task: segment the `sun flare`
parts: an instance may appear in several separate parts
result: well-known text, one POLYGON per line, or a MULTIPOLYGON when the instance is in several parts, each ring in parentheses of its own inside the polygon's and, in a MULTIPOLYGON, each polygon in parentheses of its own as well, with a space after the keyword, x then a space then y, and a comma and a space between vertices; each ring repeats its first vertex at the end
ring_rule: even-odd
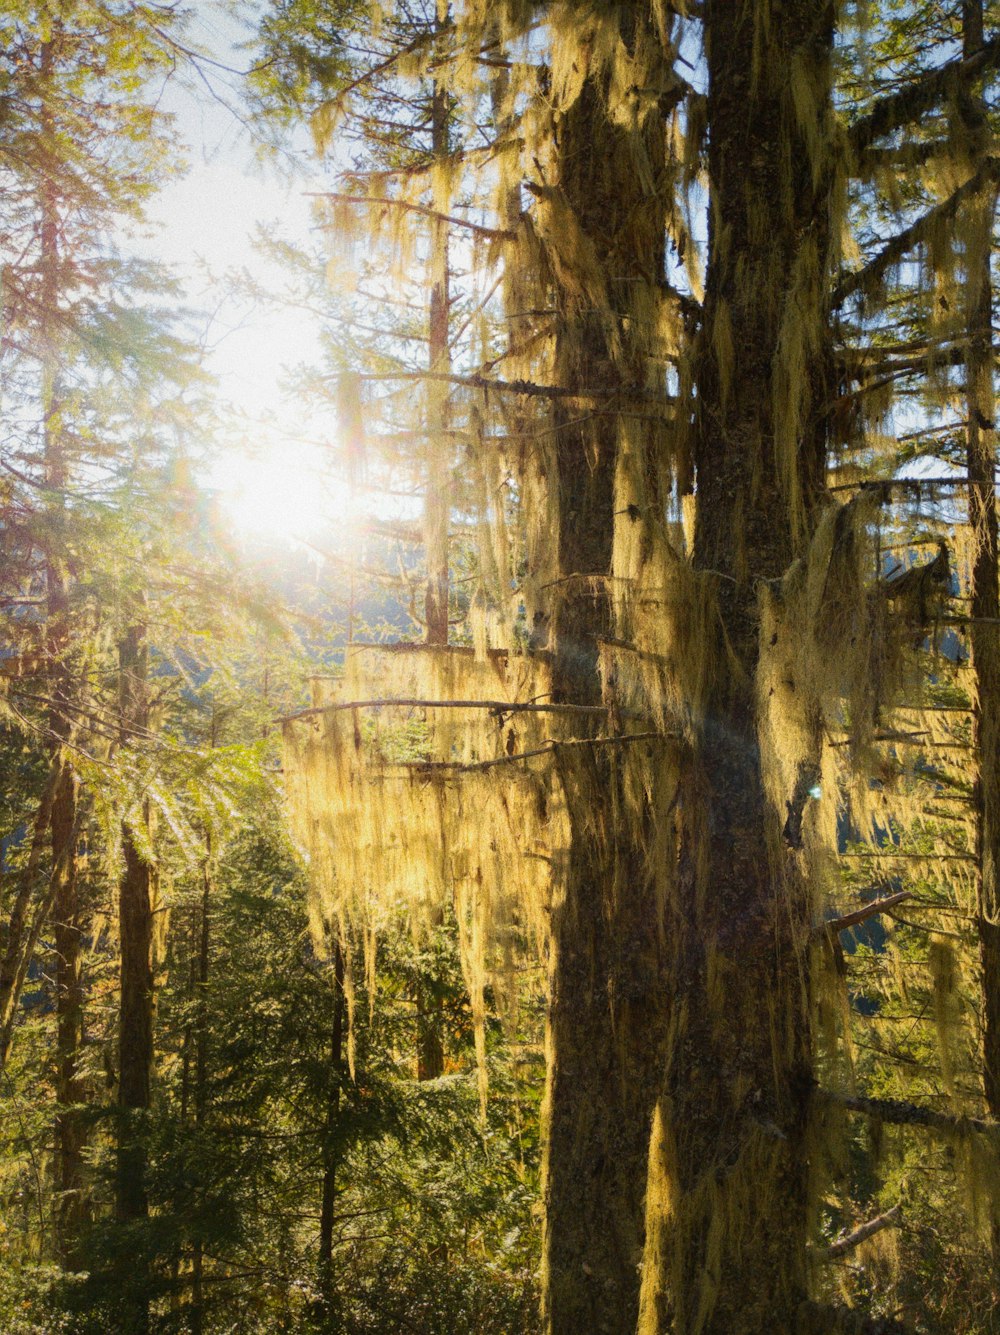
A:
POLYGON ((332 532, 341 535, 354 517, 354 502, 346 483, 330 475, 329 452, 316 444, 284 441, 250 448, 233 448, 218 456, 209 472, 208 481, 229 524, 243 537, 307 543, 332 532))

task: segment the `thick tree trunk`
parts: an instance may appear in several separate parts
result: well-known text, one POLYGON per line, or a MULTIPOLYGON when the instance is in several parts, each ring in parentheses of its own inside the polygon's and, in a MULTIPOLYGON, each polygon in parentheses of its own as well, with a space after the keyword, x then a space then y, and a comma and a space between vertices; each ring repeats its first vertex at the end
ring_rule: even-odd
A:
MULTIPOLYGON (((642 1253, 647 1151, 666 1001, 655 898, 644 854, 642 821, 627 820, 615 747, 567 748, 556 761, 568 804, 570 843, 566 867, 557 875, 551 932, 544 1168, 543 1327, 554 1335, 634 1331, 638 1305, 638 1266, 642 1253)), ((629 391, 646 382, 641 354, 630 355, 626 321, 619 330, 626 352, 614 358, 608 343, 608 322, 629 309, 638 283, 657 283, 663 272, 664 224, 661 201, 644 189, 629 132, 609 124, 601 92, 589 81, 579 98, 560 118, 557 143, 560 189, 582 231, 592 239, 609 275, 609 313, 561 295, 555 357, 555 383, 580 391, 582 402, 555 409, 555 476, 559 502, 559 576, 551 621, 555 699, 582 704, 600 703, 599 640, 614 633, 606 581, 612 567, 615 471, 620 422, 629 391)), ((663 161, 659 125, 649 128, 649 161, 663 161)))
MULTIPOLYGON (((1000 614, 1000 585, 998 581, 998 531, 995 482, 996 453, 994 428, 995 406, 993 378, 991 250, 996 193, 990 190, 971 204, 967 233, 966 314, 968 337, 966 356, 967 463, 969 480, 969 520, 974 539, 970 634, 976 690, 975 741, 979 773, 975 792, 978 822, 978 918, 982 974, 984 1094, 989 1113, 1000 1119, 1000 643, 995 626, 1000 614)), ((982 100, 967 93, 959 101, 961 116, 974 159, 989 151, 989 128, 982 100)), ((964 0, 963 51, 968 57, 983 44, 982 4, 978 0, 964 0)))
POLYGON ((710 243, 703 332, 696 372, 695 460, 697 471, 696 567, 714 574, 720 632, 682 813, 684 828, 679 892, 668 928, 675 1009, 650 1158, 648 1229, 640 1326, 641 1335, 750 1335, 806 1329, 807 1168, 805 1142, 812 1078, 807 950, 811 913, 799 854, 782 842, 784 814, 769 807, 762 771, 756 686, 759 646, 758 582, 782 576, 807 535, 824 471, 825 291, 829 223, 822 144, 829 101, 832 10, 814 0, 791 0, 769 18, 767 3, 732 4, 709 0, 706 16, 709 93, 710 243), (782 388, 782 363, 792 338, 803 340, 793 405, 782 388), (795 105, 792 86, 809 87, 814 107, 795 105))

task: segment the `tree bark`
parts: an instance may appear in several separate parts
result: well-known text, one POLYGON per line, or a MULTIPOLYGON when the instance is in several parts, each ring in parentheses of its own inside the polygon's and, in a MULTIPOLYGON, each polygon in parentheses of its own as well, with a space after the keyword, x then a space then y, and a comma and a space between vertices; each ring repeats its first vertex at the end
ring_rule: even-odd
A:
POLYGON ((333 1309, 334 1293, 333 1270, 333 1251, 339 1154, 336 1144, 344 1066, 344 957, 341 942, 335 944, 333 984, 333 1012, 331 1034, 331 1084, 327 1104, 322 1155, 323 1172, 322 1178, 317 1281, 323 1301, 319 1313, 322 1322, 329 1322, 333 1309))
MULTIPOLYGON (((966 356, 966 445, 969 486, 969 521, 974 541, 970 614, 970 635, 975 681, 974 740, 979 772, 974 794, 978 828, 977 909, 982 977, 984 1094, 990 1117, 1000 1118, 1000 776, 1000 641, 991 622, 1000 617, 1000 582, 998 578, 998 532, 995 483, 996 448, 993 423, 996 410, 993 379, 991 249, 996 190, 981 193, 970 206, 967 231, 966 314, 968 337, 966 356)), ((959 110, 973 161, 989 150, 990 132, 982 99, 966 91, 959 99, 959 110)), ((981 0, 963 0, 963 53, 968 57, 982 46, 983 22, 981 0)))
POLYGON ((34 951, 41 925, 48 917, 49 895, 42 896, 42 905, 35 904, 39 889, 39 869, 50 832, 52 805, 60 777, 61 763, 57 757, 52 759, 48 778, 35 817, 27 861, 21 872, 6 927, 3 958, 0 962, 0 1072, 4 1071, 9 1053, 24 979, 34 951))
POLYGON ((674 1012, 650 1159, 648 1229, 639 1330, 644 1335, 744 1335, 807 1329, 807 1170, 805 1138, 812 1085, 808 952, 811 911, 799 854, 781 839, 785 813, 771 809, 764 787, 755 681, 759 654, 758 581, 779 579, 806 542, 824 474, 829 197, 822 138, 829 113, 833 7, 813 0, 789 0, 769 21, 766 3, 732 4, 709 0, 705 16, 708 69, 710 232, 703 328, 695 369, 696 525, 693 563, 713 580, 720 631, 681 808, 683 827, 679 890, 668 927, 674 1012), (798 334, 805 342, 791 429, 782 418, 782 345, 798 334), (808 86, 816 103, 808 113, 793 105, 792 73, 808 86), (788 316, 807 323, 797 331, 788 316))
MULTIPOLYGON (((642 1256, 647 1152, 666 1000, 655 898, 645 858, 642 829, 618 816, 625 807, 616 747, 557 749, 556 768, 567 800, 571 843, 553 903, 550 945, 550 996, 547 1029, 548 1068, 544 1120, 543 1326, 552 1335, 634 1331, 638 1308, 638 1264, 642 1256)), ((560 398, 554 407, 554 472, 559 501, 558 594, 550 610, 554 701, 583 705, 601 704, 598 640, 614 633, 605 580, 612 568, 615 469, 621 418, 630 390, 646 381, 642 354, 630 345, 627 320, 618 329, 623 351, 615 358, 609 345, 608 326, 630 308, 638 284, 656 281, 664 268, 663 200, 643 187, 632 134, 646 137, 642 147, 653 164, 664 161, 658 121, 637 132, 610 124, 603 91, 590 79, 576 102, 561 114, 557 134, 558 188, 608 269, 609 310, 601 311, 559 292, 554 377, 561 389, 607 392, 606 406, 591 414, 560 398), (594 574, 600 582, 567 577, 594 574)))
MULTIPOLYGON (((449 582, 448 531, 450 515, 451 463, 448 432, 449 420, 449 386, 446 381, 432 378, 426 382, 429 399, 428 430, 429 451, 424 520, 427 570, 425 605, 426 643, 433 645, 447 645, 449 637, 449 582)), ((450 113, 448 93, 441 82, 434 80, 431 98, 431 155, 443 165, 435 175, 433 205, 436 216, 432 223, 430 272, 428 368, 433 376, 447 375, 451 369, 450 324, 450 256, 448 218, 452 202, 446 184, 450 113)), ((436 30, 440 32, 448 20, 447 0, 438 0, 436 30)))
MULTIPOLYGON (((81 911, 78 898, 77 867, 78 780, 69 758, 74 683, 69 658, 71 647, 69 589, 59 546, 66 520, 65 492, 70 475, 61 423, 59 380, 60 231, 59 205, 54 172, 47 176, 40 198, 40 296, 44 349, 40 383, 44 477, 49 494, 53 535, 46 559, 46 653, 51 680, 51 700, 48 722, 54 764, 58 764, 59 775, 52 800, 50 823, 53 868, 52 897, 56 995, 57 1053, 55 1141, 56 1236, 61 1262, 70 1269, 79 1262, 79 1234, 87 1215, 83 1153, 88 1135, 79 1108, 86 1094, 77 1070, 83 1041, 83 986, 81 972, 81 911)), ((56 73, 56 34, 41 46, 39 70, 42 103, 41 118, 42 154, 57 157, 55 121, 50 104, 56 73)))
MULTIPOLYGON (((196 982, 195 1059, 194 1107, 196 1127, 201 1128, 205 1125, 208 1114, 208 1001, 207 992, 209 979, 211 932, 210 907, 213 887, 212 874, 212 836, 207 833, 205 858, 203 866, 201 908, 199 924, 196 982)), ((192 1249, 192 1293, 190 1315, 191 1335, 202 1335, 205 1318, 204 1287, 204 1245, 200 1233, 196 1236, 192 1249)), ((212 745, 215 746, 215 728, 213 719, 212 745)))
MULTIPOLYGON (((120 948, 118 1133, 115 1208, 117 1221, 129 1225, 148 1216, 143 1116, 150 1108, 153 1059, 153 1020, 154 986, 152 962, 153 919, 152 886, 153 870, 146 851, 138 848, 134 831, 125 824, 122 833, 124 868, 119 885, 119 940, 120 948)), ((122 740, 126 745, 135 732, 148 728, 148 658, 144 626, 132 626, 120 645, 122 740)), ((142 1247, 137 1245, 127 1284, 123 1286, 129 1327, 140 1335, 149 1329, 148 1282, 142 1247)), ((144 800, 141 818, 149 835, 149 802, 144 800)))

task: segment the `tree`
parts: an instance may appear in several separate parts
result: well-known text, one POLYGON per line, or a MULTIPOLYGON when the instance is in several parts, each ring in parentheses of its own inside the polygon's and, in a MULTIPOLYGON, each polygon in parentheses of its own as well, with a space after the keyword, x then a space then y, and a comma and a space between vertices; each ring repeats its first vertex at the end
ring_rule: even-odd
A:
MULTIPOLYGON (((682 745, 617 767, 599 734, 556 737, 553 791, 569 810, 568 843, 548 820, 549 854, 565 858, 566 880, 555 875, 545 1309, 550 1329, 632 1328, 628 1247, 647 1126, 646 1065, 657 1048, 655 1006, 633 1067, 620 996, 639 1009, 663 972, 669 1011, 650 1168, 640 1330, 827 1329, 838 1317, 810 1304, 808 1166, 826 1095, 817 1091, 813 1022, 819 851, 837 805, 828 728, 845 714, 853 731, 852 762, 871 754, 872 732, 893 689, 890 668, 926 618, 929 591, 944 584, 947 562, 933 560, 893 587, 864 561, 881 494, 869 491, 838 509, 827 492, 827 470, 838 454, 869 449, 864 427, 885 412, 884 387, 920 371, 903 348, 885 347, 892 321, 873 306, 891 269, 940 229, 950 237, 990 175, 981 165, 965 178, 954 142, 932 147, 958 174, 961 184, 920 218, 914 191, 888 237, 865 229, 882 206, 870 183, 881 168, 899 175, 902 138, 927 116, 969 103, 973 83, 995 70, 997 51, 970 22, 964 51, 939 64, 899 44, 940 19, 910 6, 886 49, 886 85, 858 109, 835 103, 835 39, 847 22, 833 5, 713 6, 629 11, 547 5, 500 16, 471 4, 455 18, 469 54, 518 73, 523 154, 502 176, 500 196, 520 174, 532 199, 504 248, 504 267, 554 320, 536 320, 527 379, 491 391, 551 403, 555 445, 548 454, 522 415, 519 481, 527 570, 520 592, 536 659, 550 623, 554 703, 567 709, 626 711, 656 733, 676 729, 682 745), (659 253, 665 225, 683 251, 683 192, 704 160, 708 227, 704 302, 665 290, 659 253), (561 1138, 561 1059, 567 1057, 567 1109, 593 1079, 601 1095, 580 1098, 592 1132, 619 1076, 620 1170, 633 1186, 608 1185, 608 1159, 571 1115, 561 1138), (629 366, 629 345, 647 340, 663 307, 675 318, 674 372, 629 366), (671 427, 634 442, 623 425, 646 393, 662 404, 676 387, 671 427), (641 210, 649 200, 649 233, 626 252, 640 274, 621 273, 616 208, 641 210), (628 914, 649 928, 646 867, 654 849, 668 869, 651 892, 661 915, 662 939, 627 931, 628 914), (615 173, 645 125, 653 188, 615 173), (675 65, 702 33, 707 96, 684 82, 675 65), (566 1183, 599 1182, 586 1212, 562 1208, 566 1183), (665 302, 625 306, 645 265, 665 302), (862 262, 843 259, 840 238, 853 228, 868 249, 862 262), (678 551, 676 521, 682 509, 694 511, 693 544, 678 551), (675 121, 662 167, 652 110, 675 121), (546 558, 530 536, 549 521, 560 537, 546 558), (600 1078, 612 1033, 618 1077, 600 1078), (534 78, 555 114, 536 111, 534 78), (660 45, 656 60, 642 43, 648 32, 660 45)), ((992 461, 981 512, 993 515, 992 461)), ((929 266, 944 284, 949 266, 930 253, 929 266)), ((451 764, 432 742, 424 762, 451 764)), ((849 782, 863 807, 864 771, 849 782)), ((499 436, 484 432, 479 448, 496 451, 499 436)), ((341 747, 331 712, 327 747, 341 747)), ((351 808, 323 791, 341 817, 351 808)))

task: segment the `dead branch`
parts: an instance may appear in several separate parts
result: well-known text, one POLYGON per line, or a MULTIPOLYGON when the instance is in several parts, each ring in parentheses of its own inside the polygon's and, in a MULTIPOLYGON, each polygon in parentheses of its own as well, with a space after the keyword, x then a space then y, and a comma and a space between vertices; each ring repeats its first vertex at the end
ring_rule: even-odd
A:
POLYGON ((912 897, 912 891, 900 891, 884 898, 872 901, 859 909, 839 917, 827 920, 817 926, 816 935, 825 932, 834 935, 862 923, 872 917, 885 912, 895 905, 912 897))
POLYGON ((376 709, 389 707, 483 709, 498 717, 510 714, 530 712, 589 714, 607 715, 611 710, 611 706, 562 703, 513 702, 496 700, 440 700, 409 698, 377 698, 332 703, 305 709, 275 718, 274 722, 288 722, 316 715, 362 709, 376 709))
POLYGON ((614 745, 654 739, 662 740, 676 738, 678 734, 655 731, 649 731, 624 735, 550 741, 539 747, 527 751, 476 762, 425 761, 399 762, 390 767, 417 773, 449 772, 454 773, 482 772, 500 765, 522 762, 539 756, 554 754, 559 750, 572 747, 614 745))

